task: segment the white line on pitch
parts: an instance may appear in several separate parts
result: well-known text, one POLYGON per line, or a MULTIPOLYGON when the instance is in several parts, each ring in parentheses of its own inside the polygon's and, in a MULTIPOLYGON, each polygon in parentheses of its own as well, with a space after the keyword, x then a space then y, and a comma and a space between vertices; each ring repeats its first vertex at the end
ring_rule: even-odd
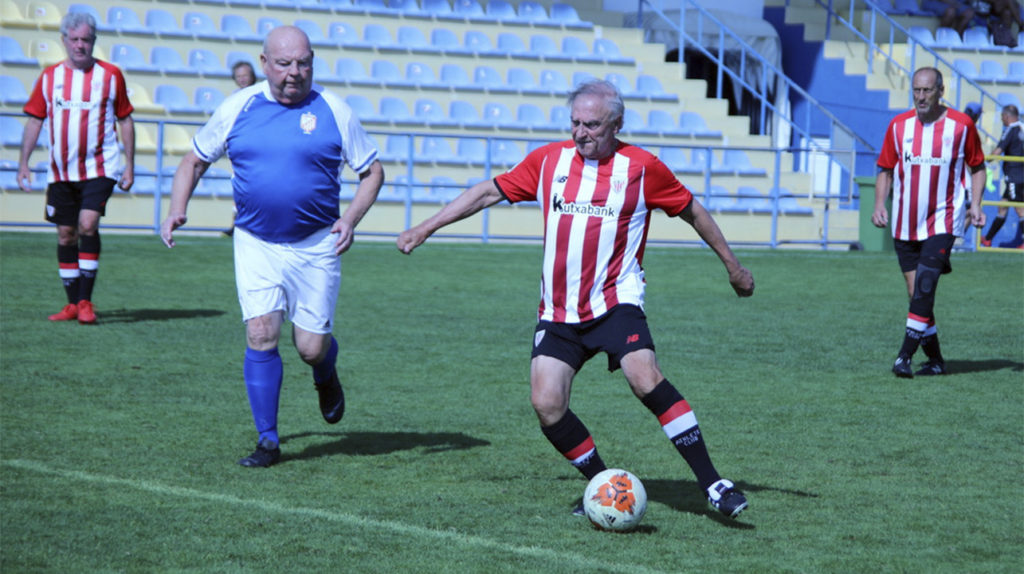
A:
POLYGON ((446 530, 438 530, 392 521, 368 518, 313 508, 287 506, 266 501, 241 498, 231 495, 207 492, 145 480, 132 480, 86 472, 53 468, 35 461, 15 459, 1 462, 4 466, 86 482, 128 487, 138 490, 190 499, 197 499, 227 504, 254 507, 267 511, 310 517, 364 527, 390 531, 427 538, 435 538, 470 546, 481 547, 522 556, 569 563, 575 566, 648 574, 664 574, 639 565, 609 563, 571 552, 557 551, 545 548, 509 544, 483 537, 446 530))

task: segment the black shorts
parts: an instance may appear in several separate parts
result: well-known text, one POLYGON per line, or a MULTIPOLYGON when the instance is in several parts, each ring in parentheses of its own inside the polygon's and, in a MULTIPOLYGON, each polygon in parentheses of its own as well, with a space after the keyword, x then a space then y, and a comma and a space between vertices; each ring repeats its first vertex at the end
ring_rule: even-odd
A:
POLYGON ((951 234, 939 234, 922 241, 914 241, 894 240, 894 248, 896 252, 901 270, 905 273, 916 270, 921 260, 930 260, 941 265, 941 274, 946 274, 952 271, 950 256, 956 237, 951 234))
POLYGON ((1009 181, 1005 181, 1005 185, 1004 192, 1002 196, 1002 200, 1017 202, 1024 202, 1024 184, 1009 181))
POLYGON ((621 304, 614 307, 606 314, 596 319, 581 323, 557 323, 539 320, 535 332, 532 357, 549 356, 563 361, 577 371, 591 358, 599 352, 606 352, 608 359, 608 371, 614 371, 619 368, 622 357, 631 352, 642 349, 655 349, 643 310, 634 305, 621 304))
POLYGON ((78 226, 80 210, 86 209, 98 212, 101 216, 105 215, 105 207, 114 190, 115 180, 103 177, 76 182, 56 182, 49 184, 47 191, 45 220, 55 224, 65 226, 78 226))

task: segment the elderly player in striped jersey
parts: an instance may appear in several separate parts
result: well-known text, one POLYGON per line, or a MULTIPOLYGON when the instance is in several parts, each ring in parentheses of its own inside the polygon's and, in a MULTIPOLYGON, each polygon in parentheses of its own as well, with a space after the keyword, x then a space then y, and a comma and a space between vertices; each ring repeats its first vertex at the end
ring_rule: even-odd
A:
MULTIPOLYGON (((530 153, 524 161, 505 174, 474 185, 438 213, 400 235, 397 248, 408 254, 439 229, 501 201, 539 201, 544 215, 545 241, 539 321, 534 334, 531 370, 531 400, 545 436, 588 480, 606 468, 585 425, 568 406, 573 378, 585 362, 601 351, 607 354, 609 371, 621 368, 633 392, 654 415, 695 474, 702 491, 714 507, 733 519, 749 505, 734 483, 721 477, 712 463, 696 419, 687 401, 660 371, 643 308, 645 282, 642 261, 651 213, 656 207, 690 224, 723 262, 734 290, 742 297, 753 295, 754 283, 751 273, 738 262, 713 218, 660 160, 647 152, 616 139, 623 122, 624 105, 618 90, 607 81, 593 80, 579 85, 570 95, 572 140, 549 144, 530 153)), ((573 513, 582 514, 581 504, 573 513)))
POLYGON ((941 375, 947 373, 941 352, 933 309, 939 275, 951 272, 950 254, 956 238, 963 235, 968 208, 971 222, 980 228, 986 224, 980 201, 985 185, 984 156, 977 131, 969 116, 940 104, 944 92, 942 73, 933 67, 917 69, 912 78, 914 108, 897 116, 890 122, 877 163, 880 169, 876 179, 876 194, 872 223, 878 227, 885 227, 891 218, 885 204, 892 188, 892 233, 899 264, 905 278, 910 301, 903 344, 891 370, 899 377, 911 378, 915 375, 941 375), (928 359, 916 373, 912 370, 911 359, 920 346, 928 359), (965 204, 964 170, 969 170, 972 196, 969 209, 965 204))
POLYGON ((132 113, 124 78, 118 67, 93 57, 96 35, 96 22, 90 14, 72 11, 62 18, 60 33, 68 57, 61 62, 48 67, 42 72, 24 109, 28 116, 23 133, 17 178, 21 188, 27 192, 31 187, 31 174, 28 161, 46 121, 49 146, 48 179, 45 219, 57 226, 59 272, 63 282, 68 302, 60 312, 49 316, 50 321, 77 321, 82 324, 93 324, 96 320, 92 297, 101 247, 99 222, 116 183, 126 192, 133 185, 135 143, 132 113), (120 132, 126 161, 122 163, 115 125, 120 132))

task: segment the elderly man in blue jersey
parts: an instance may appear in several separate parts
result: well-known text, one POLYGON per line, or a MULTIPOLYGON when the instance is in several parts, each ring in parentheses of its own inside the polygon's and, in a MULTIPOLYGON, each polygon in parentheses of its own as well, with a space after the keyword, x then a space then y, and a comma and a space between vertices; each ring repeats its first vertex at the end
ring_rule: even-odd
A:
POLYGON ((244 377, 255 426, 259 434, 256 451, 238 462, 247 467, 268 467, 280 459, 277 419, 283 367, 277 345, 285 315, 292 322, 294 343, 301 359, 312 367, 321 412, 327 423, 338 423, 344 412, 344 396, 335 368, 338 346, 331 333, 340 278, 340 256, 352 245, 354 229, 375 200, 385 178, 376 147, 344 101, 312 83, 313 54, 308 37, 297 27, 281 26, 268 33, 259 59, 267 80, 231 94, 193 138, 193 149, 182 159, 173 180, 169 213, 161 226, 161 236, 167 247, 174 247, 173 231, 187 222, 186 207, 200 177, 210 165, 227 153, 233 168, 232 188, 237 212, 234 251, 237 288, 248 340, 244 361, 244 377), (355 196, 344 213, 339 215, 339 177, 343 162, 359 175, 355 196))

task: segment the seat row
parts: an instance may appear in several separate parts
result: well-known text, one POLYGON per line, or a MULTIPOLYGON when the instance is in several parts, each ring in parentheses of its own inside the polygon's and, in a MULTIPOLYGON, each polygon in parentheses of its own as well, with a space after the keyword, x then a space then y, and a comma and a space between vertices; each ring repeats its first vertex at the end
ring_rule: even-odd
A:
POLYGON ((977 68, 971 60, 958 58, 953 61, 954 68, 966 78, 979 82, 987 82, 1017 84, 1024 84, 1024 59, 1010 62, 1005 70, 999 62, 992 60, 982 60, 977 68))
MULTIPOLYGON (((194 4, 239 9, 279 9, 342 14, 407 17, 479 23, 496 23, 572 29, 591 29, 594 24, 581 20, 573 5, 554 3, 549 11, 539 2, 525 1, 513 4, 505 0, 488 0, 484 5, 476 0, 454 0, 451 4, 446 0, 423 0, 421 4, 414 0, 194 0, 194 4)), ((170 11, 160 8, 148 9, 142 19, 130 8, 116 5, 109 8, 105 18, 90 4, 74 3, 69 6, 69 11, 83 11, 92 14, 101 31, 136 32, 169 36, 181 35, 190 36, 193 23, 186 18, 180 24, 170 11)), ((56 29, 64 13, 53 4, 45 0, 30 0, 22 11, 13 0, 3 0, 5 25, 26 28, 43 28, 56 29)))
POLYGON ((974 27, 966 29, 962 38, 956 30, 946 27, 936 27, 934 34, 929 28, 922 26, 910 26, 907 32, 923 45, 935 49, 947 49, 959 51, 968 51, 1002 53, 1024 52, 1024 31, 1020 31, 1017 46, 1013 48, 994 44, 990 34, 986 28, 980 27, 974 27))

